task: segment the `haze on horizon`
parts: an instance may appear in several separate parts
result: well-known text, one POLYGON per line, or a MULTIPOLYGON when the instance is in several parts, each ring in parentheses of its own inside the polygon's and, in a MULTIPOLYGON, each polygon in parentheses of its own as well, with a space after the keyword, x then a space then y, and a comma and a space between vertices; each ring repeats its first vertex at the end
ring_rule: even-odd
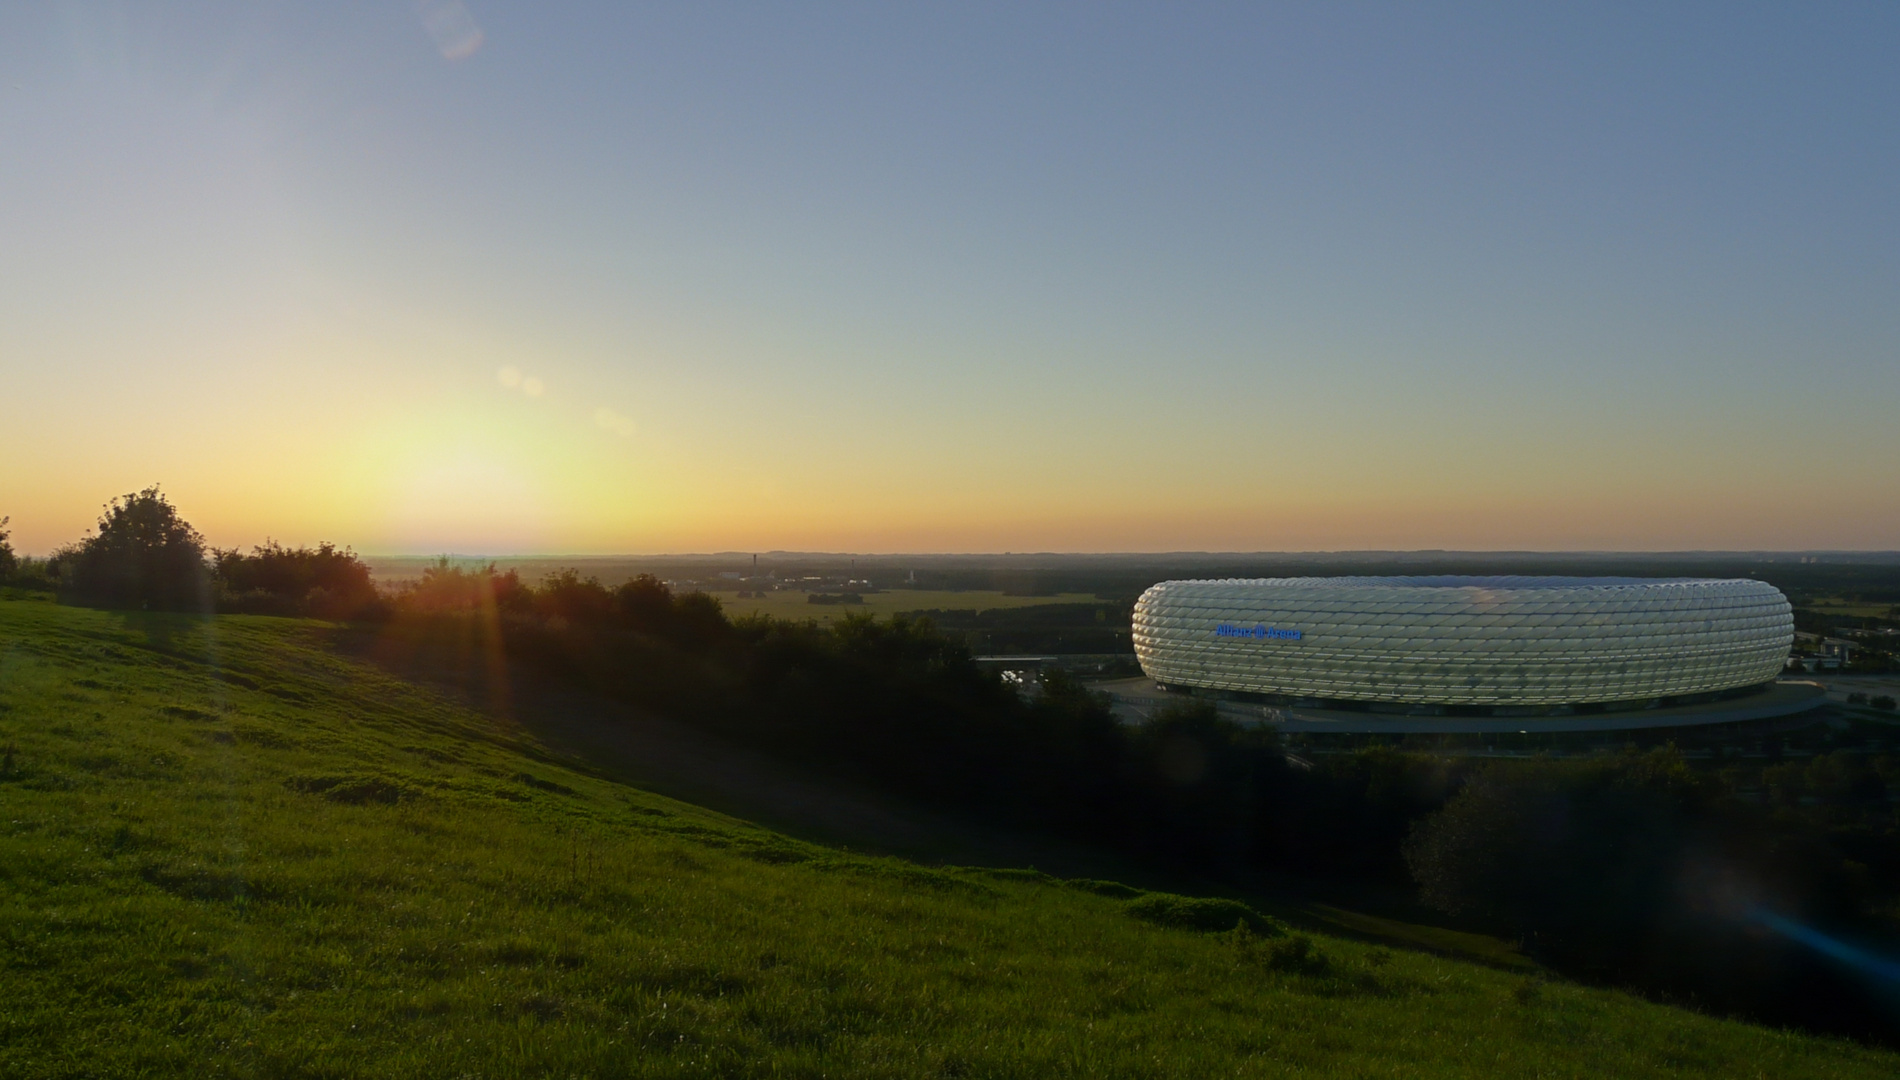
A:
POLYGON ((333 540, 367 552, 959 551, 1900 549, 1900 211, 1900 9, 1890 5, 1296 6, 531 4, 424 0, 359 6, 232 3, 10 5, 0 13, 0 456, 0 505, 20 550, 39 553, 84 534, 105 499, 158 482, 214 545, 333 540))

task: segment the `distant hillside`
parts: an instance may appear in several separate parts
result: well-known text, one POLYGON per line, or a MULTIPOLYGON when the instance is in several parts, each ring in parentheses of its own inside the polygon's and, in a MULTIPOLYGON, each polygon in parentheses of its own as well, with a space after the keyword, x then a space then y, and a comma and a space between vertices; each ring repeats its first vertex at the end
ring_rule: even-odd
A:
POLYGON ((327 624, 291 619, 107 613, 20 599, 0 601, 0 1068, 3 1076, 1321 1076, 1893 1076, 1900 1056, 1836 1041, 1766 1030, 1530 975, 1333 937, 1297 934, 1243 906, 1013 871, 932 868, 817 846, 613 782, 552 754, 510 725, 327 649, 327 624))

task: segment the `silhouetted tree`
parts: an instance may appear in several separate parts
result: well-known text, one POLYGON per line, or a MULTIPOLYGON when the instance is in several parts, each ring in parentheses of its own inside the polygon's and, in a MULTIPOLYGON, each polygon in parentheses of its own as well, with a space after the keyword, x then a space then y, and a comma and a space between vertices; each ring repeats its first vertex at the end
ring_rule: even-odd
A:
POLYGON ((380 603, 369 569, 352 551, 323 542, 316 548, 286 548, 272 541, 245 554, 236 550, 214 552, 220 609, 270 614, 311 615, 327 618, 348 618, 363 615, 380 603))
POLYGON ((11 517, 0 517, 0 583, 9 580, 12 576, 16 567, 16 557, 9 543, 10 534, 8 527, 11 517))
POLYGON ((540 615, 586 625, 601 625, 610 623, 617 611, 613 594, 594 577, 582 578, 574 569, 564 569, 546 577, 534 591, 534 609, 540 615))
POLYGON ((202 609, 210 606, 203 537, 183 519, 156 486, 112 500, 99 520, 94 534, 58 555, 61 590, 80 602, 111 607, 142 607, 173 610, 202 609))
POLYGON ((1722 1008, 1853 1029, 1873 1022, 1860 992, 1803 948, 1765 933, 1764 913, 1815 927, 1853 927, 1857 913, 1846 865, 1825 834, 1796 820, 1770 816, 1723 797, 1715 779, 1692 771, 1672 748, 1605 761, 1496 763, 1477 774, 1435 815, 1421 822, 1404 851, 1427 903, 1519 935, 1533 954, 1564 971, 1688 995, 1722 1008))
POLYGON ((493 562, 472 571, 453 565, 447 556, 441 556, 434 565, 425 568, 421 578, 404 586, 394 600, 400 609, 417 614, 471 612, 490 614, 525 611, 533 604, 532 589, 523 583, 515 570, 499 571, 493 562))
POLYGON ((1243 862, 1251 845, 1248 832, 1261 771, 1280 764, 1279 753, 1258 754, 1260 739, 1221 715, 1210 701, 1181 701, 1168 704, 1134 731, 1130 744, 1130 787, 1144 813, 1136 828, 1149 852, 1167 861, 1194 866, 1230 866, 1243 862))
POLYGON ((612 594, 623 626, 639 633, 662 638, 687 651, 702 651, 725 637, 731 629, 718 598, 709 593, 695 592, 677 594, 652 575, 642 574, 619 586, 612 594))

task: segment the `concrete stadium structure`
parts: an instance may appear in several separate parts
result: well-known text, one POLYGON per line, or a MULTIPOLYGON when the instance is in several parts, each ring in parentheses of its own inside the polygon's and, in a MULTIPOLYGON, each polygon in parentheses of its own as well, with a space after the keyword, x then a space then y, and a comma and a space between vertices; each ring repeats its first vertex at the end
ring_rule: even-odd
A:
POLYGON ((1658 709, 1740 697, 1769 688, 1785 666, 1794 632, 1790 604, 1775 587, 1753 580, 1445 576, 1294 578, 1162 582, 1146 590, 1135 607, 1132 638, 1143 672, 1158 685, 1272 704, 1376 712, 1509 717, 1658 709))

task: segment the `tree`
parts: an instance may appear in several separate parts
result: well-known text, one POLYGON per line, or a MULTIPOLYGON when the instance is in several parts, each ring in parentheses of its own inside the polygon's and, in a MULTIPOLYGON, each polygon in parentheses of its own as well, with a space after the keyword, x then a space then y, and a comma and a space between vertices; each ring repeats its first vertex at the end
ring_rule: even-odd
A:
POLYGON ((9 541, 10 533, 8 529, 9 517, 0 516, 0 582, 4 582, 12 577, 17 564, 16 556, 11 547, 9 541))
POLYGON ((1541 949, 1612 962, 1618 948, 1639 945, 1645 919, 1663 908, 1703 796, 1694 777, 1671 750, 1608 762, 1498 763, 1476 775, 1440 812, 1418 825, 1404 853, 1427 903, 1449 913, 1474 915, 1535 941, 1541 949))
POLYGON ((286 548, 273 541, 254 547, 249 555, 236 550, 214 552, 213 560, 220 593, 219 609, 271 614, 301 614, 327 618, 347 618, 360 615, 377 605, 378 597, 369 569, 351 550, 323 542, 316 548, 286 548))
POLYGON ((1161 859, 1183 865, 1206 866, 1236 865, 1247 857, 1253 838, 1248 834, 1263 787, 1274 786, 1283 767, 1283 756, 1260 737, 1221 715, 1212 702, 1188 700, 1169 703, 1129 734, 1130 786, 1142 813, 1136 824, 1144 847, 1161 859))
POLYGON ((500 571, 493 562, 471 570, 453 564, 447 555, 443 555, 432 565, 425 568, 419 580, 407 583, 397 597, 398 606, 409 613, 416 614, 517 612, 527 609, 532 604, 532 589, 521 581, 517 570, 500 571))
POLYGON ((110 607, 142 607, 172 611, 208 608, 208 580, 203 537, 183 519, 156 486, 117 498, 107 505, 93 534, 58 556, 62 589, 81 602, 110 607))

